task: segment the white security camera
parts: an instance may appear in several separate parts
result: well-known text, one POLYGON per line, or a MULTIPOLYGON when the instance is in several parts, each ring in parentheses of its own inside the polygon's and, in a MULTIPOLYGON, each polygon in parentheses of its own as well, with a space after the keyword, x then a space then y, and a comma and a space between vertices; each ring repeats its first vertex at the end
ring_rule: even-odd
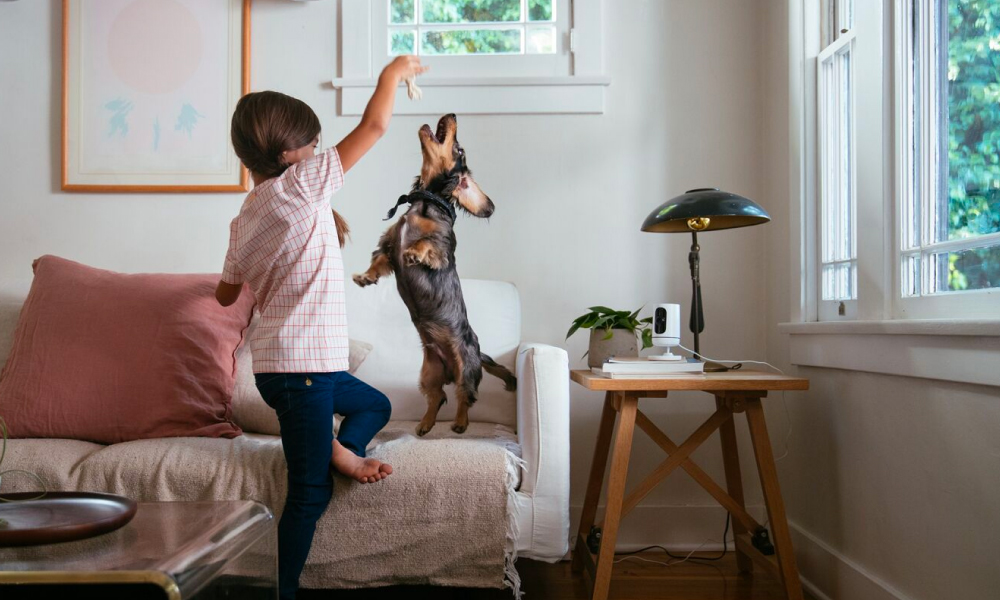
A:
POLYGON ((673 354, 669 349, 680 344, 680 304, 660 304, 655 307, 652 325, 652 341, 654 346, 668 348, 664 354, 648 356, 649 360, 680 361, 683 357, 673 354))

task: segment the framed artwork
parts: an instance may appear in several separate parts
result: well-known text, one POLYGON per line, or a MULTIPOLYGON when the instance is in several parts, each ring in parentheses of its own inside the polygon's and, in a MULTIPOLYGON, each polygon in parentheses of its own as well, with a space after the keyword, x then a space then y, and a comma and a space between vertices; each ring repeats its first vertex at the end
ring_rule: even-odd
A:
POLYGON ((250 0, 63 0, 63 73, 62 190, 75 191, 136 192, 233 192, 249 190, 248 175, 230 146, 230 120, 239 98, 249 91, 250 0))

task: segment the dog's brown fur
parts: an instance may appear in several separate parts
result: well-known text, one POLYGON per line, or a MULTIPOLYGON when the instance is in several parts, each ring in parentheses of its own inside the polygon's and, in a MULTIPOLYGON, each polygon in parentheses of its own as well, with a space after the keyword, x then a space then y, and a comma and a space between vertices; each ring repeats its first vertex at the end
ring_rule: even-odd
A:
MULTIPOLYGON (((417 199, 412 202, 409 210, 382 235, 368 271, 354 276, 354 282, 362 287, 376 283, 380 277, 395 273, 399 292, 419 333, 424 349, 424 357, 419 386, 427 400, 428 408, 417 429, 417 434, 423 436, 434 426, 439 409, 446 401, 444 386, 451 383, 456 385, 457 414, 452 429, 462 434, 468 426, 468 409, 475 403, 483 370, 503 380, 508 391, 516 388, 516 380, 511 372, 480 351, 478 338, 469 324, 455 263, 456 240, 450 215, 434 202, 417 199)), ((485 218, 490 216, 495 208, 491 200, 482 192, 465 163, 465 153, 457 140, 457 121, 454 115, 446 115, 439 121, 436 134, 425 124, 419 131, 424 165, 412 189, 430 193, 474 216, 485 218)))

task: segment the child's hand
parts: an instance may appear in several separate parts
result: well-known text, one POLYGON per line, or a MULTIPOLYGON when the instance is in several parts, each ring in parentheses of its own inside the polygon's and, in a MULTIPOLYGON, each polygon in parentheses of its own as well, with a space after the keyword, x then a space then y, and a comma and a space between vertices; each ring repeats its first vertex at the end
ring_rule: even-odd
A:
POLYGON ((418 56, 404 55, 396 58, 383 69, 374 93, 365 110, 360 124, 345 137, 336 147, 340 157, 342 168, 345 173, 366 153, 387 130, 392 115, 394 101, 398 85, 403 82, 427 71, 428 67, 421 64, 418 56))
POLYGON ((383 69, 381 77, 390 77, 396 85, 400 82, 421 74, 427 71, 430 68, 421 64, 419 57, 411 55, 402 55, 397 57, 383 69))

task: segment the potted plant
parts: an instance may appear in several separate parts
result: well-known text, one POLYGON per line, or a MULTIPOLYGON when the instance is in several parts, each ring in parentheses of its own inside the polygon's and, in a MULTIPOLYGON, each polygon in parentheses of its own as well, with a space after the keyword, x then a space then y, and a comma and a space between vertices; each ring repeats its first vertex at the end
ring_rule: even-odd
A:
POLYGON ((652 347, 652 331, 649 326, 653 318, 637 319, 641 308, 633 312, 625 311, 618 311, 602 306, 589 307, 589 312, 574 320, 567 334, 567 339, 579 329, 591 329, 588 354, 588 367, 600 367, 612 357, 638 356, 638 347, 637 338, 641 336, 643 349, 652 347))

